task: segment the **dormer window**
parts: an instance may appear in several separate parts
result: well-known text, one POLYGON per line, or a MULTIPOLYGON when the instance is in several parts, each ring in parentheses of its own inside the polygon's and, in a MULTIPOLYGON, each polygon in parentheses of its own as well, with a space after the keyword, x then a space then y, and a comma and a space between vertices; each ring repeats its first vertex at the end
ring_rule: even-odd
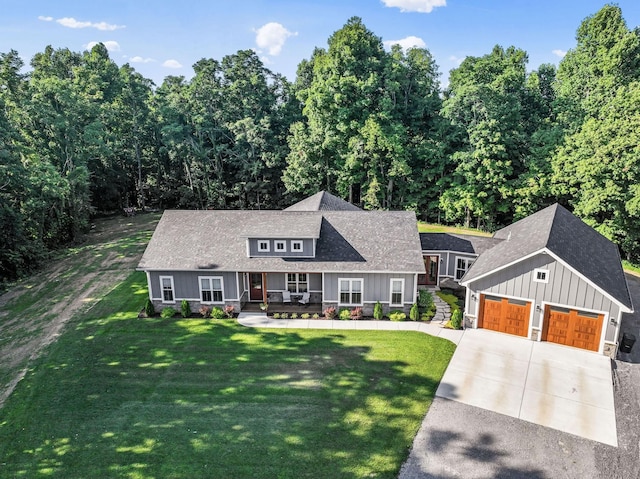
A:
POLYGON ((295 240, 291 241, 291 251, 294 252, 302 252, 303 250, 303 241, 298 240, 295 240))
POLYGON ((286 252, 287 250, 286 245, 286 241, 278 240, 277 239, 274 243, 274 250, 277 252, 286 252))
POLYGON ((258 240, 258 251, 261 252, 269 252, 270 250, 270 245, 268 240, 258 240))

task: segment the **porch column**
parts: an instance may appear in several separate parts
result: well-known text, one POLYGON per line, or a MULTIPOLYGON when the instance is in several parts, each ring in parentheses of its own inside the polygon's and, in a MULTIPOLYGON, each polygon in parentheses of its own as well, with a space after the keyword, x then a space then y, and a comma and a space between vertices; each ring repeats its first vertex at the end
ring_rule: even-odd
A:
POLYGON ((267 274, 263 272, 262 275, 262 302, 266 304, 268 302, 267 287, 267 274))

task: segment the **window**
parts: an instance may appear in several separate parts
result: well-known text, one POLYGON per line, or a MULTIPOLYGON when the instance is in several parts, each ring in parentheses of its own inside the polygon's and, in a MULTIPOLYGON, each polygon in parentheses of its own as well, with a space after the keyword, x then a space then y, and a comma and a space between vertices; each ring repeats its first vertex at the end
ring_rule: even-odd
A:
POLYGON ((270 247, 269 242, 268 240, 259 240, 258 243, 258 251, 261 252, 268 252, 270 251, 270 247))
POLYGON ((287 288, 289 292, 294 293, 303 293, 308 291, 307 273, 287 273, 287 288))
POLYGON ((363 279, 339 279, 339 303, 345 305, 362 305, 362 291, 363 279))
POLYGON ((542 269, 536 268, 538 269, 534 269, 533 276, 533 281, 536 282, 548 283, 549 277, 549 271, 544 269, 542 269))
POLYGON ((404 279, 391 279, 390 298, 390 305, 395 306, 402 306, 404 302, 403 300, 404 284, 404 279))
POLYGON ((470 267, 473 264, 474 260, 470 258, 465 258, 457 257, 456 262, 455 279, 460 280, 464 275, 470 267))
POLYGON ((162 302, 169 303, 175 303, 174 294, 174 285, 172 276, 160 276, 160 281, 162 293, 162 302))
POLYGON ((201 303, 223 303, 223 281, 221 277, 199 277, 200 289, 201 303))
POLYGON ((287 251, 286 246, 286 241, 279 240, 274 242, 274 250, 277 252, 285 252, 287 251))
POLYGON ((291 241, 291 248, 292 252, 302 252, 303 250, 303 241, 298 240, 295 240, 291 241))

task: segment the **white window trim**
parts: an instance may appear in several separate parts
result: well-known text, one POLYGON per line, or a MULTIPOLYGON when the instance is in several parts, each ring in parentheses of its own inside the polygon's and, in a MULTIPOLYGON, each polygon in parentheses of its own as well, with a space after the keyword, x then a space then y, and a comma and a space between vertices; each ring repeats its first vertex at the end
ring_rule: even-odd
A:
POLYGON ((535 282, 544 283, 548 283, 549 281, 549 269, 537 268, 533 270, 533 281, 535 282), (539 279, 538 276, 539 272, 544 274, 544 279, 539 279))
POLYGON ((270 241, 268 240, 257 240, 257 248, 258 252, 270 252, 270 241), (262 248, 263 243, 266 244, 266 248, 262 248))
POLYGON ((291 252, 294 253, 300 252, 301 254, 304 250, 304 245, 302 240, 292 240, 291 243, 291 252), (301 247, 298 249, 296 249, 295 245, 299 245, 301 247))
MULTIPOLYGON (((225 300, 224 285, 224 281, 223 277, 219 276, 198 276, 199 294, 199 301, 203 304, 224 304, 225 300), (212 289, 213 287, 213 280, 216 279, 220 280, 220 283, 222 295, 222 301, 202 301, 203 296, 202 293, 203 293, 202 284, 202 279, 206 279, 210 280, 212 289)), ((212 291, 212 300, 213 298, 213 288, 212 291)))
POLYGON ((287 252, 287 242, 284 240, 275 240, 274 243, 274 251, 277 252, 287 252))
POLYGON ((162 303, 169 304, 175 304, 176 302, 176 297, 174 281, 173 276, 163 275, 165 276, 159 276, 160 290, 160 296, 162 303), (164 293, 163 280, 165 279, 169 279, 171 284, 171 288, 173 300, 171 301, 166 301, 164 297, 164 293))
POLYGON ((285 273, 285 290, 288 291, 289 283, 294 283, 294 281, 289 281, 288 274, 295 274, 296 278, 295 281, 296 287, 296 291, 290 293, 295 294, 303 294, 299 290, 299 286, 301 283, 307 285, 307 289, 306 292, 310 292, 309 286, 309 282, 310 278, 309 273, 301 273, 285 273), (306 281, 300 282, 299 274, 306 274, 306 281))
POLYGON ((404 304, 405 279, 403 278, 391 278, 390 281, 389 306, 403 306, 404 304), (400 282, 401 284, 401 299, 399 303, 394 303, 392 302, 393 298, 393 283, 396 282, 400 282))
POLYGON ((460 281, 464 276, 471 266, 476 259, 477 258, 471 258, 460 256, 455 256, 454 265, 454 275, 453 277, 455 281, 460 281), (461 260, 460 259, 465 261, 465 263, 466 269, 465 267, 463 274, 459 277, 461 278, 457 278, 458 272, 461 268, 458 268, 458 260, 461 260))
POLYGON ((341 306, 363 306, 364 302, 364 278, 338 278, 338 304, 341 306), (341 302, 341 291, 340 287, 343 280, 349 282, 349 296, 351 300, 353 294, 353 290, 352 283, 356 281, 360 281, 361 287, 360 293, 361 295, 361 299, 360 303, 351 303, 353 302, 345 303, 341 302))

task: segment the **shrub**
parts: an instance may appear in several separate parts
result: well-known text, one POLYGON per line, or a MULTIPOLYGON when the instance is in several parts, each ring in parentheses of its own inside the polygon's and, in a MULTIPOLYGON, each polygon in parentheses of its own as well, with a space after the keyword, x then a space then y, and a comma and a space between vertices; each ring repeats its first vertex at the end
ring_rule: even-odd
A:
POLYGON ((450 322, 451 322, 451 327, 454 329, 458 329, 456 330, 462 329, 462 313, 460 309, 456 309, 452 314, 450 322))
POLYGON ((334 319, 336 315, 336 308, 334 307, 327 307, 324 311, 323 313, 326 319, 334 319))
POLYGON ((414 303, 411 308, 410 310, 409 317, 412 321, 416 321, 418 320, 420 315, 419 314, 418 304, 416 303, 414 303))
POLYGON ((148 298, 147 297, 147 301, 146 301, 144 310, 147 317, 152 317, 155 313, 155 308, 152 301, 148 298))
POLYGON ((389 317, 391 321, 402 321, 406 319, 406 314, 402 311, 396 310, 389 312, 389 317))
POLYGON ((191 312, 190 306, 187 300, 183 299, 181 302, 181 317, 186 318, 190 316, 191 312))
POLYGON ((205 306, 202 306, 199 310, 199 312, 203 318, 208 318, 210 315, 210 308, 205 306))
POLYGON ((431 310, 431 308, 435 306, 432 295, 428 290, 419 290, 418 297, 418 306, 421 313, 427 312, 431 310))
POLYGON ((353 320, 358 320, 362 319, 363 315, 362 311, 362 307, 356 307, 350 311, 350 318, 353 320))
POLYGON ((280 319, 280 314, 278 313, 274 313, 273 316, 274 319, 280 319))
POLYGON ((301 319, 308 319, 310 318, 310 314, 308 313, 304 313, 302 314, 301 315, 301 319))
POLYGON ((161 317, 164 319, 168 319, 174 317, 175 313, 176 315, 176 310, 170 307, 165 307, 161 312, 161 317))
POLYGON ((291 319, 298 319, 298 314, 294 312, 294 313, 291 314, 291 319))
POLYGON ((288 313, 284 312, 286 313, 281 313, 280 318, 283 319, 288 319, 289 316, 288 313))
POLYGON ((377 301, 374 307, 373 314, 374 319, 379 320, 383 319, 383 311, 381 303, 377 301))
POLYGON ((347 308, 341 308, 338 314, 338 318, 341 320, 349 320, 351 317, 351 311, 347 308))
POLYGON ((210 314, 211 318, 216 319, 222 319, 226 318, 226 314, 222 308, 215 306, 217 307, 213 307, 210 314))
POLYGON ((313 319, 319 319, 320 317, 321 316, 317 313, 314 313, 312 316, 313 319))
POLYGON ((232 318, 235 311, 234 306, 232 305, 226 305, 224 309, 224 312, 227 318, 232 318))

